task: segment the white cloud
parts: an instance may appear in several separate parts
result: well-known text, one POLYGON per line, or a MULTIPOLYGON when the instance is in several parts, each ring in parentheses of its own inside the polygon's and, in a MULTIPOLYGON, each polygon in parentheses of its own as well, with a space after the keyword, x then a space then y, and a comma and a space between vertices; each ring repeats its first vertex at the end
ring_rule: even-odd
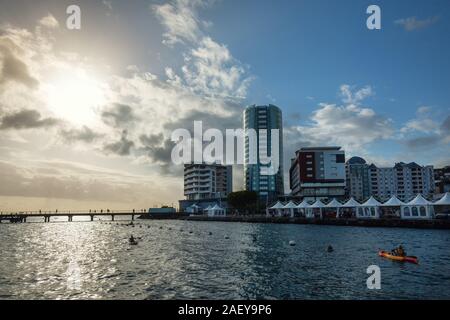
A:
POLYGON ((50 14, 46 16, 39 20, 39 24, 45 27, 50 28, 55 28, 59 27, 59 23, 53 15, 50 14))
POLYGON ((200 26, 199 25, 201 22, 197 16, 196 8, 204 4, 202 1, 176 0, 172 2, 159 5, 154 5, 151 7, 155 14, 166 29, 166 31, 163 35, 165 44, 171 46, 177 43, 183 43, 187 42, 196 43, 201 36, 200 26))
POLYGON ((362 101, 368 97, 374 95, 373 89, 369 86, 366 86, 356 91, 354 91, 354 86, 351 86, 347 84, 343 84, 340 88, 340 93, 343 99, 343 103, 357 105, 362 101))
POLYGON ((431 17, 421 20, 420 20, 415 17, 411 17, 399 19, 395 21, 395 24, 402 26, 406 31, 413 31, 426 28, 437 22, 439 19, 438 15, 437 16, 431 17))

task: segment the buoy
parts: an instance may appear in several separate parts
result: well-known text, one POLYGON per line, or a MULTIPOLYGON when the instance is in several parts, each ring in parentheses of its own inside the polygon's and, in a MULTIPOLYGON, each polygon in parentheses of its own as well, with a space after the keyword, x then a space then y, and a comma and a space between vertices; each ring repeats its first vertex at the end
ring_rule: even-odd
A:
POLYGON ((334 250, 332 246, 330 244, 327 249, 328 252, 333 252, 334 250))
POLYGON ((223 238, 228 239, 229 239, 229 236, 226 236, 223 238))
POLYGON ((212 232, 209 232, 209 235, 212 235, 212 232))
POLYGON ((295 246, 296 244, 296 242, 292 240, 290 241, 289 242, 290 247, 291 246, 295 246))
POLYGON ((190 234, 194 233, 192 232, 194 231, 189 231, 190 234))

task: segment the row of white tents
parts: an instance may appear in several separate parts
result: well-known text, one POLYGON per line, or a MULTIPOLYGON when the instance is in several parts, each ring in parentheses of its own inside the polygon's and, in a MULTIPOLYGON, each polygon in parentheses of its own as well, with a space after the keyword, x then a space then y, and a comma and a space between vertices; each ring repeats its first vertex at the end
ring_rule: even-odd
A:
POLYGON ((325 213, 330 211, 335 213, 337 218, 341 217, 345 214, 349 214, 357 218, 379 219, 383 208, 387 208, 394 209, 393 212, 402 219, 432 219, 435 215, 434 206, 450 206, 450 193, 445 193, 440 200, 433 202, 429 201, 419 194, 412 200, 406 203, 401 201, 395 196, 391 197, 388 201, 382 203, 371 197, 362 204, 351 198, 343 204, 335 199, 326 204, 317 199, 314 203, 310 204, 305 200, 298 204, 291 201, 285 204, 278 202, 267 209, 267 216, 288 216, 293 217, 298 215, 309 218, 319 217, 322 218, 325 213))
POLYGON ((189 213, 195 214, 202 213, 212 217, 215 216, 225 216, 226 214, 226 209, 222 208, 219 204, 210 205, 204 209, 201 207, 195 204, 194 204, 190 206, 185 210, 189 213))

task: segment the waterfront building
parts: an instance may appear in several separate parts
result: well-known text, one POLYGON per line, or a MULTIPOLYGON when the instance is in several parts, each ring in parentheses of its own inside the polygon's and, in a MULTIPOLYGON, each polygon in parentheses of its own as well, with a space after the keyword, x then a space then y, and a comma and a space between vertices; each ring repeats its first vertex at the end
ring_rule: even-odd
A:
POLYGON ((184 194, 187 200, 196 200, 226 197, 232 190, 232 166, 225 166, 217 164, 186 164, 184 167, 184 194))
POLYGON ((265 198, 269 201, 275 199, 279 196, 284 195, 283 168, 283 137, 282 114, 281 110, 276 106, 270 105, 260 106, 253 105, 246 108, 244 112, 243 123, 245 133, 250 129, 255 130, 256 134, 258 155, 256 163, 250 163, 251 146, 248 139, 246 138, 244 154, 244 166, 245 190, 250 191, 254 191, 258 193, 260 197, 265 198), (260 151, 264 154, 272 155, 273 148, 270 134, 273 129, 279 129, 278 151, 279 157, 279 165, 277 173, 273 175, 265 175, 261 168, 270 166, 260 162, 260 151), (267 130, 266 134, 263 134, 264 130, 267 130))
POLYGON ((435 189, 435 193, 438 194, 442 194, 448 192, 450 192, 450 166, 447 166, 442 168, 436 169, 434 169, 435 189))
POLYGON ((363 158, 359 157, 351 157, 346 163, 346 180, 347 194, 348 196, 357 200, 362 201, 369 198, 371 194, 370 186, 370 181, 369 166, 363 158))
POLYGON ((345 194, 346 179, 345 164, 345 152, 339 147, 316 147, 314 148, 302 148, 296 152, 296 157, 291 160, 290 177, 290 185, 292 196, 304 198, 310 200, 340 198, 344 198, 345 194))
POLYGON ((185 212, 190 211, 191 213, 202 212, 207 207, 217 205, 222 206, 226 205, 226 199, 228 194, 232 192, 232 166, 226 166, 218 164, 186 164, 184 167, 184 190, 185 200, 180 200, 180 211, 185 212))
POLYGON ((406 164, 402 162, 396 163, 394 167, 378 167, 373 164, 369 165, 361 157, 354 157, 349 160, 346 165, 347 179, 347 194, 351 197, 353 197, 361 202, 371 196, 375 197, 381 201, 386 201, 393 196, 396 196, 403 201, 409 201, 417 194, 421 194, 428 198, 434 194, 434 187, 433 166, 421 166, 414 162, 406 164))

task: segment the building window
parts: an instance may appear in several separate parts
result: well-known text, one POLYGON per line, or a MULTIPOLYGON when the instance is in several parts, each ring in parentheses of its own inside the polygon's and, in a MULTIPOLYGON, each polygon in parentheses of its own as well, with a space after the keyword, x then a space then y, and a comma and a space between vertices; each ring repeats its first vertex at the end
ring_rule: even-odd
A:
POLYGON ((410 208, 409 207, 405 207, 404 210, 404 216, 410 216, 410 208))
POLYGON ((420 206, 420 216, 425 217, 426 217, 426 208, 422 206, 421 208, 420 206))
POLYGON ((418 211, 417 207, 413 207, 412 210, 412 216, 418 216, 418 211))

